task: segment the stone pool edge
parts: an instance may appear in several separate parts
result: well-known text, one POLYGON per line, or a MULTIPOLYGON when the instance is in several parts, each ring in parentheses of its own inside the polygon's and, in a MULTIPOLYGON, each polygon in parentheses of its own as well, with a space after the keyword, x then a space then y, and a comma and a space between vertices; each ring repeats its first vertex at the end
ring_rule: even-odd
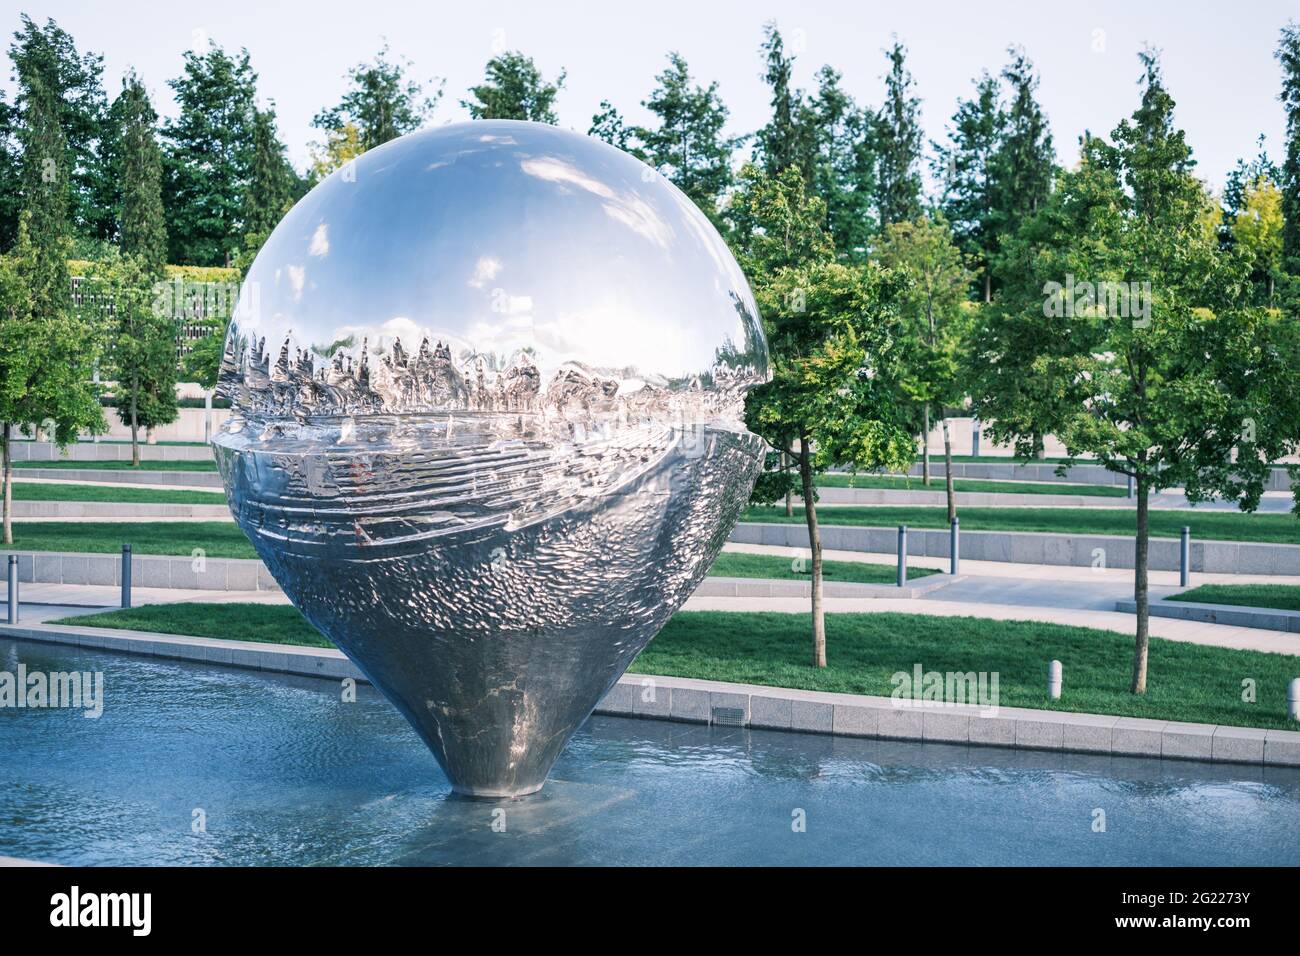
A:
MULTIPOLYGON (((890 698, 626 673, 595 708, 596 714, 844 736, 1216 762, 1300 767, 1300 731, 1239 727, 1011 707, 986 708, 962 705, 904 705, 890 698)), ((367 679, 339 650, 109 629, 38 624, 0 625, 1 637, 331 679, 367 679)))

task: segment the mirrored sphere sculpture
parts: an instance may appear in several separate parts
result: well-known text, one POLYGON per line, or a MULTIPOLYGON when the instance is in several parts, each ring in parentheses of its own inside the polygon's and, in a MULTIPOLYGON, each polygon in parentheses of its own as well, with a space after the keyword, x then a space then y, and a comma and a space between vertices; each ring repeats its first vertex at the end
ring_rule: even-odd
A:
POLYGON ((510 797, 538 790, 568 738, 702 579, 738 518, 761 464, 763 444, 742 425, 744 393, 769 375, 766 347, 751 291, 730 252, 706 217, 660 174, 605 143, 544 124, 486 120, 422 130, 370 151, 328 177, 293 208, 272 234, 247 275, 227 339, 219 387, 234 409, 214 445, 234 516, 286 594, 400 709, 433 751, 458 793, 510 797))

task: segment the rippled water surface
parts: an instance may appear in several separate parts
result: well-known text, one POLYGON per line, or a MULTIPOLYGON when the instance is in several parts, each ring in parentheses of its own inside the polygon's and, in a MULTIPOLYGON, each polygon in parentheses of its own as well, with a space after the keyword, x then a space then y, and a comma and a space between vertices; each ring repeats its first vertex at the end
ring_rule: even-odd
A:
POLYGON ((497 804, 455 798, 433 758, 388 702, 364 685, 355 702, 342 702, 338 683, 0 640, 0 671, 103 671, 106 683, 104 716, 94 721, 73 710, 0 709, 0 854, 72 864, 1175 864, 1300 864, 1300 771, 849 739, 596 717, 573 739, 541 795, 497 804), (1106 832, 1093 832, 1101 811, 1106 832))

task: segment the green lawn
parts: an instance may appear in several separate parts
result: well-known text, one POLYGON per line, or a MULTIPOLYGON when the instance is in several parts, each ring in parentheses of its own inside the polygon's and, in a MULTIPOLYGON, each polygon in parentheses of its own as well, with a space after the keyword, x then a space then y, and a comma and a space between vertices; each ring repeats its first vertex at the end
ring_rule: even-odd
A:
MULTIPOLYGON (((1136 531, 1135 509, 1007 508, 965 508, 958 509, 962 530, 984 530, 1117 535, 1132 536, 1136 531)), ((1225 540, 1293 544, 1300 544, 1300 521, 1292 514, 1246 514, 1230 511, 1208 512, 1152 510, 1149 517, 1152 537, 1178 538, 1184 524, 1190 527, 1194 540, 1225 540)), ((822 524, 895 527, 901 524, 919 528, 948 528, 946 508, 913 506, 837 506, 818 509, 818 517, 822 524)), ((786 517, 783 506, 749 507, 742 516, 743 522, 804 523, 802 507, 795 507, 793 517, 786 517)))
POLYGON ((15 469, 27 468, 36 469, 48 468, 86 470, 121 470, 142 472, 151 471, 211 472, 217 471, 215 461, 209 460, 145 460, 138 466, 134 466, 128 461, 76 461, 62 459, 53 461, 17 461, 12 464, 15 469))
POLYGON ((109 487, 91 485, 15 482, 13 489, 13 501, 54 501, 186 504, 224 504, 226 499, 223 493, 194 491, 183 489, 158 489, 135 487, 128 485, 109 487))
POLYGON ((130 543, 135 554, 188 556, 197 548, 202 548, 209 558, 257 558, 256 552, 235 523, 218 521, 154 522, 144 520, 127 522, 70 522, 50 521, 14 522, 13 527, 14 542, 11 549, 21 551, 59 551, 105 553, 119 553, 123 543, 130 543))
MULTIPOLYGON (((800 572, 793 570, 794 559, 775 555, 722 552, 708 573, 715 576, 809 581, 811 577, 811 565, 809 559, 803 559, 804 570, 800 572)), ((823 561, 823 578, 828 581, 880 584, 897 584, 896 565, 846 561, 823 561)), ((937 569, 908 567, 908 580, 940 573, 937 569)))
POLYGON ((51 623, 125 629, 191 636, 322 647, 335 646, 309 624, 294 606, 250 603, 176 603, 148 605, 129 609, 69 617, 51 623))
MULTIPOLYGON (((828 667, 821 671, 808 666, 809 623, 806 615, 770 613, 679 612, 634 663, 632 672, 817 690, 890 696, 892 674, 921 665, 925 671, 997 672, 1001 705, 1261 727, 1294 727, 1285 716, 1286 684, 1300 665, 1294 656, 1202 646, 1151 638, 1150 673, 1148 694, 1139 698, 1128 693, 1133 639, 1106 631, 1050 624, 886 613, 827 615, 828 667), (1061 701, 1048 701, 1045 690, 1046 665, 1053 657, 1063 662, 1065 687, 1061 701), (1240 683, 1245 676, 1257 681, 1258 703, 1243 703, 1240 683)), ((165 633, 319 646, 330 646, 290 605, 196 603, 152 606, 62 619, 53 623, 125 628, 165 633)))
POLYGON ((1260 584, 1240 585, 1206 584, 1167 598, 1167 600, 1245 606, 1275 609, 1300 611, 1300 585, 1280 585, 1260 584))
MULTIPOLYGON (((1118 486, 1037 482, 1012 482, 954 478, 953 484, 955 492, 977 492, 1031 494, 1058 494, 1122 498, 1126 496, 1126 488, 1118 486)), ((817 483, 823 487, 860 488, 944 492, 945 486, 942 476, 933 476, 931 486, 924 485, 920 478, 899 475, 841 474, 825 474, 817 478, 817 483)))

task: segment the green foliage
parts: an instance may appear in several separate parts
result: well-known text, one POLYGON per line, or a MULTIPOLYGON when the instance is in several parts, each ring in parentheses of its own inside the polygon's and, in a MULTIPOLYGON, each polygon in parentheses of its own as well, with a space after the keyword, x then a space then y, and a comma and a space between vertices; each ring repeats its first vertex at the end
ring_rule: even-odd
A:
POLYGON ((274 108, 256 111, 253 120, 251 165, 248 183, 242 198, 241 223, 246 236, 256 237, 257 249, 292 206, 302 192, 302 183, 285 156, 286 150, 277 133, 274 108))
POLYGON ((215 388, 219 375, 228 325, 228 321, 215 321, 210 324, 209 331, 201 338, 195 341, 190 351, 182 357, 181 368, 186 380, 198 383, 205 389, 215 388))
POLYGON ((102 84, 103 56, 78 52, 73 38, 50 18, 40 27, 24 13, 9 50, 18 86, 17 108, 25 115, 29 98, 33 95, 32 82, 39 80, 54 103, 65 152, 58 164, 69 179, 68 198, 69 235, 86 240, 112 240, 116 232, 117 191, 111 167, 104 163, 101 154, 105 138, 106 99, 102 84))
POLYGON ((992 295, 991 269, 998 236, 994 223, 992 171, 993 159, 1003 136, 1005 117, 1000 104, 998 82, 986 72, 976 82, 975 96, 969 100, 961 100, 948 128, 946 145, 936 144, 935 173, 942 183, 941 211, 952 227, 955 239, 963 252, 976 263, 982 275, 982 297, 987 301, 992 295))
POLYGON ((243 234, 241 220, 244 194, 251 176, 256 115, 255 98, 256 77, 245 49, 235 59, 213 42, 205 52, 185 51, 183 75, 170 81, 180 112, 178 118, 165 122, 164 197, 170 262, 212 266, 227 264, 240 248, 243 234))
POLYGON ((919 169, 922 143, 922 134, 919 122, 920 99, 915 96, 915 81, 905 65, 906 51, 904 46, 896 40, 887 54, 891 68, 886 77, 886 99, 876 118, 876 140, 879 153, 876 189, 876 206, 881 226, 915 219, 922 213, 921 200, 922 183, 919 169))
POLYGON ((1013 47, 1008 51, 1012 59, 1000 75, 1010 91, 999 145, 990 159, 989 184, 991 214, 990 226, 994 236, 1014 232, 1025 219, 1037 211, 1046 201, 1051 190, 1055 169, 1054 149, 1046 118, 1035 96, 1039 80, 1023 51, 1013 47))
POLYGON ((784 41, 774 21, 764 24, 764 40, 760 47, 765 63, 764 80, 771 90, 771 120, 755 134, 754 159, 770 175, 777 175, 792 167, 798 169, 806 181, 811 180, 816 133, 802 92, 791 87, 794 57, 785 55, 784 41))
POLYGON ((7 252, 16 241, 19 215, 21 208, 21 149, 19 141, 19 112, 17 107, 7 102, 4 91, 0 89, 0 253, 7 252))
POLYGON ((1284 219, 1283 250, 1286 271, 1292 275, 1300 275, 1300 25, 1291 20, 1283 27, 1275 55, 1282 69, 1282 89, 1279 96, 1286 114, 1285 153, 1280 180, 1283 196, 1282 208, 1284 219))
POLYGON ((875 135, 875 116, 869 109, 859 108, 839 84, 841 75, 829 66, 823 66, 817 75, 818 91, 808 104, 808 111, 813 124, 815 147, 811 162, 810 188, 826 204, 826 225, 841 259, 858 262, 864 259, 878 223, 874 207, 878 158, 875 135))
POLYGON ((122 252, 140 258, 150 273, 161 279, 166 264, 167 240, 162 199, 162 155, 155 136, 157 117, 143 83, 132 73, 124 78, 122 92, 114 103, 112 112, 117 123, 120 148, 117 167, 117 178, 122 190, 119 230, 122 252))
POLYGON ((468 109, 473 119, 511 119, 556 124, 558 119, 554 111, 554 100, 564 84, 566 73, 562 70, 554 82, 546 82, 532 58, 518 52, 506 52, 489 60, 486 66, 484 82, 470 89, 471 100, 461 100, 461 105, 468 109))
POLYGON ((357 65, 347 73, 350 85, 339 104, 318 113, 311 125, 335 137, 350 125, 355 128, 361 153, 418 128, 429 118, 442 94, 442 81, 438 81, 432 94, 425 95, 424 85, 408 77, 409 61, 390 61, 388 47, 385 43, 372 62, 357 65))

